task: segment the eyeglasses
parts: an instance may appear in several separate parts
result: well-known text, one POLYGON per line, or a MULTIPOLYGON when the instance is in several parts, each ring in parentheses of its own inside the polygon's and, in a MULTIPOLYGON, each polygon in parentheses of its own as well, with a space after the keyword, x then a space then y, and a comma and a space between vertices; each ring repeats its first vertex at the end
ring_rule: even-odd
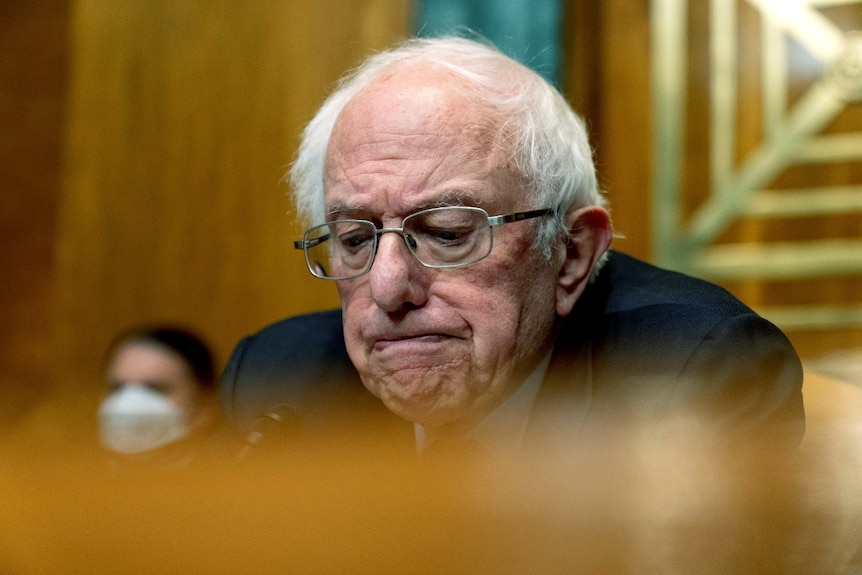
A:
POLYGON ((492 227, 554 214, 550 208, 490 217, 482 208, 462 206, 447 206, 422 210, 405 217, 400 228, 379 228, 371 221, 355 219, 337 220, 313 227, 306 231, 302 240, 294 242, 294 248, 304 250, 307 267, 315 277, 334 280, 345 280, 360 277, 371 269, 378 246, 378 238, 382 233, 392 232, 401 234, 411 254, 422 265, 429 268, 458 268, 478 262, 490 254, 493 243, 492 227))

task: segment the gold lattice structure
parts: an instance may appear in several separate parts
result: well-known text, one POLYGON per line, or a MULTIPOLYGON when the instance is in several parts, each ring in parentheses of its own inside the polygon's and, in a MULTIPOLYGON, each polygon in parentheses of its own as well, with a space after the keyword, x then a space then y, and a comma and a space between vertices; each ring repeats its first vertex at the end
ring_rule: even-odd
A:
MULTIPOLYGON (((691 213, 685 213, 682 179, 686 151, 684 141, 688 48, 688 0, 653 0, 651 5, 654 126, 653 237, 657 261, 663 265, 717 281, 764 280, 772 282, 862 274, 862 239, 851 237, 762 242, 718 242, 719 236, 740 218, 783 219, 862 213, 862 184, 808 186, 797 189, 769 190, 770 183, 785 170, 798 165, 862 162, 862 126, 851 132, 824 133, 826 127, 848 106, 862 102, 862 33, 844 31, 826 16, 824 9, 862 4, 859 0, 690 0, 709 4, 709 103, 709 190, 706 198, 691 213), (760 24, 761 140, 741 157, 736 147, 738 71, 739 47, 739 11, 756 11, 760 24), (799 45, 819 64, 817 77, 792 103, 788 98, 788 43, 799 45)), ((760 310, 784 328, 811 329, 862 325, 862 305, 829 306, 812 304, 760 310)))

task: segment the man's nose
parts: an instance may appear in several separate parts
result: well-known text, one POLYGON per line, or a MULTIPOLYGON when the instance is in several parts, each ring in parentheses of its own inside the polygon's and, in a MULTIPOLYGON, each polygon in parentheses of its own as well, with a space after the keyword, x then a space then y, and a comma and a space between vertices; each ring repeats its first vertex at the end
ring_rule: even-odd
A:
POLYGON ((388 312, 394 312, 404 305, 420 306, 425 303, 425 290, 421 283, 423 268, 408 249, 405 240, 410 242, 413 238, 406 238, 400 233, 382 233, 378 239, 377 252, 369 273, 372 298, 379 308, 388 312))

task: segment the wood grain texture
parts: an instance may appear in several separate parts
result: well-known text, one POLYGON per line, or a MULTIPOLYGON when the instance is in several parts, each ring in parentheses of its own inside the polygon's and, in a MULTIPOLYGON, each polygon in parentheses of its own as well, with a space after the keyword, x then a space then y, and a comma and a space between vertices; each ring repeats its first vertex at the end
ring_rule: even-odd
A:
POLYGON ((402 3, 393 1, 250 2, 146 0, 142 1, 79 0, 72 3, 70 56, 71 69, 64 151, 64 182, 59 203, 55 280, 57 302, 54 330, 59 403, 81 405, 76 429, 88 428, 103 351, 116 332, 136 323, 175 322, 202 332, 223 362, 238 339, 281 317, 337 305, 335 286, 312 278, 291 243, 302 232, 291 209, 288 186, 280 180, 293 157, 299 133, 339 75, 371 50, 383 47, 406 33, 408 13, 402 3))

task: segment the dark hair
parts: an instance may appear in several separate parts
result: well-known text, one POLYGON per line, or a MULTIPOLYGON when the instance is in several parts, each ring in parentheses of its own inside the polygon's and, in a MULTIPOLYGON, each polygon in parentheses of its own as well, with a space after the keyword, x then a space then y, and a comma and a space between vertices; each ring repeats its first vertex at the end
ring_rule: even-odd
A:
POLYGON ((185 362, 192 372, 194 378, 202 389, 210 390, 215 388, 216 383, 214 359, 209 347, 202 338, 191 331, 183 328, 171 326, 146 326, 129 329, 117 336, 109 347, 105 362, 105 366, 121 346, 132 343, 150 343, 158 345, 175 353, 185 362))

